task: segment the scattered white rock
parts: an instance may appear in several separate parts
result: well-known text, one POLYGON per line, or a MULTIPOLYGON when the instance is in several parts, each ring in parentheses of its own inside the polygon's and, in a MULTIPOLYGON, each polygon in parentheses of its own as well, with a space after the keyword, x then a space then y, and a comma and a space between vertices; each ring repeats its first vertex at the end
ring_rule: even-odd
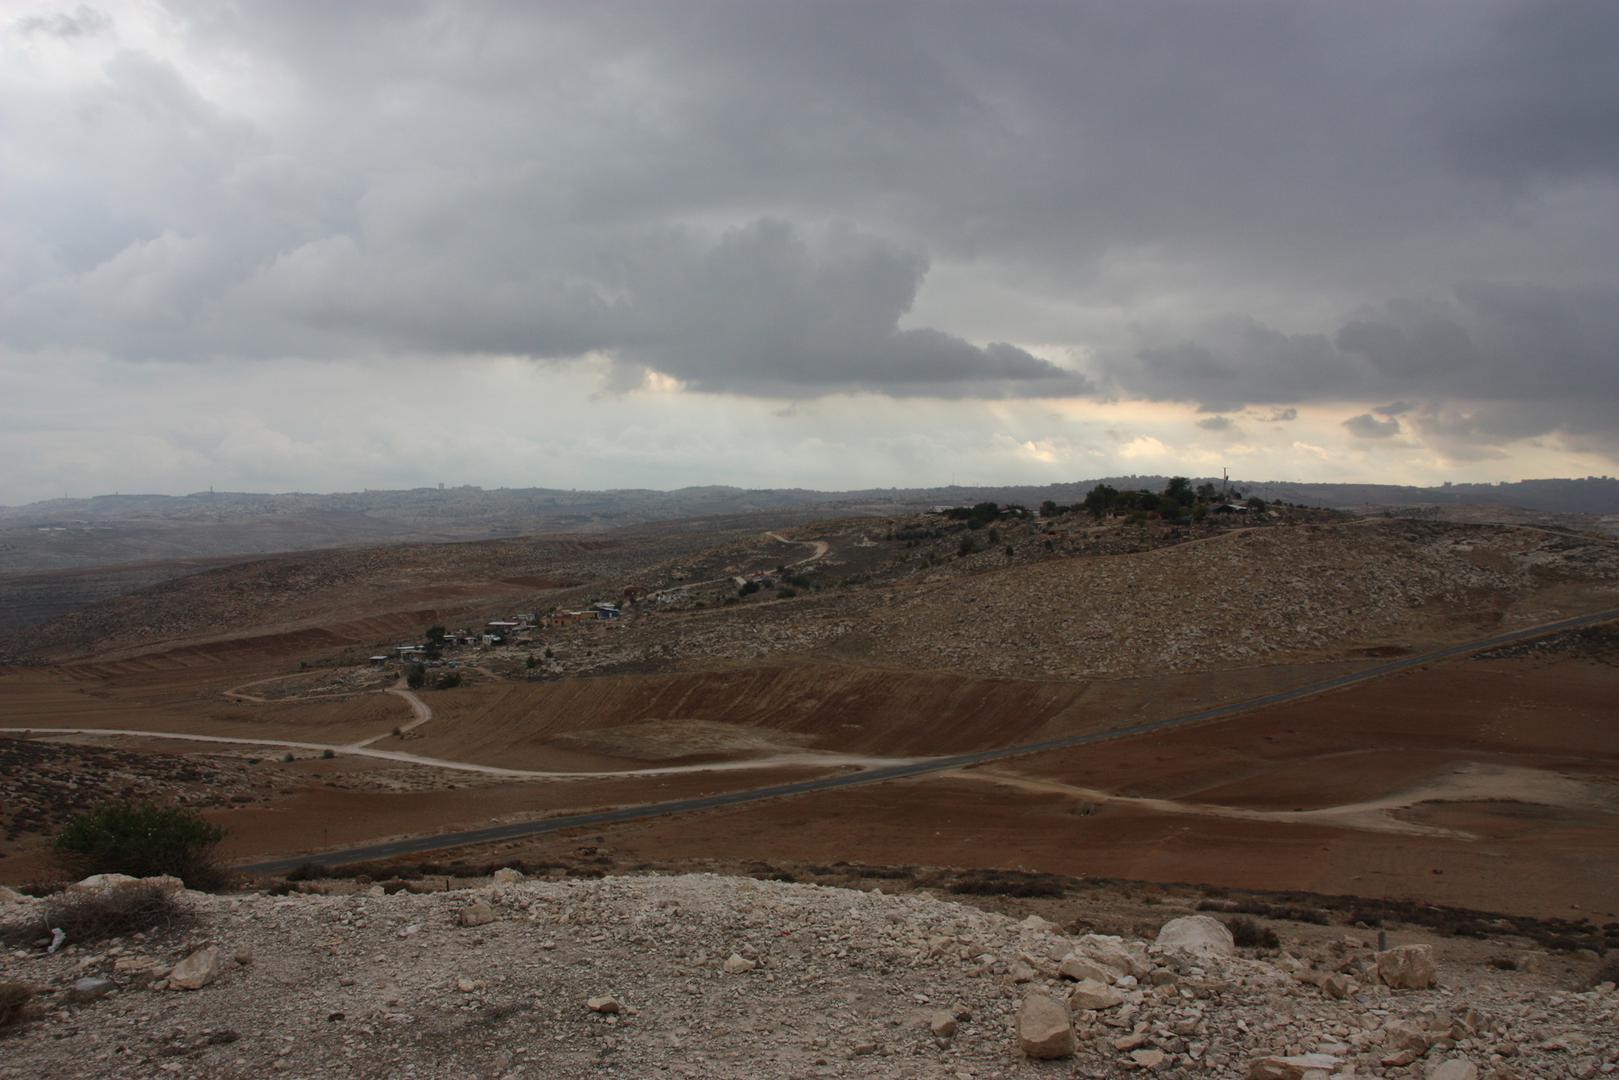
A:
POLYGON ((1248 1080, 1318 1080, 1324 1080, 1340 1067, 1341 1059, 1335 1056, 1317 1053, 1289 1056, 1271 1056, 1251 1061, 1247 1075, 1248 1080))
POLYGON ((92 1002, 110 993, 116 987, 109 978, 88 976, 79 979, 74 982, 67 996, 70 1002, 80 1004, 92 1002))
POLYGON ((1083 979, 1072 988, 1067 999, 1071 1008, 1094 1010, 1105 1010, 1120 1006, 1124 1001, 1124 993, 1095 980, 1083 979))
POLYGON ((1383 984, 1394 989, 1419 990, 1432 988, 1436 983, 1436 972, 1431 946, 1420 944, 1398 946, 1376 954, 1376 973, 1383 984))
POLYGON ((1204 955, 1231 956, 1236 950, 1232 933, 1222 922, 1207 915, 1190 915, 1171 920, 1160 929, 1155 943, 1164 948, 1204 955))
POLYGON ((1089 980, 1105 984, 1112 982, 1118 975, 1117 971, 1106 967, 1078 952, 1070 952, 1062 958, 1058 969, 1061 976, 1074 981, 1089 980))
POLYGON ((192 953, 178 963, 168 975, 168 988, 175 990, 197 990, 210 984, 218 978, 222 969, 219 950, 216 946, 207 946, 192 953))
POLYGON ((1132 1061, 1139 1069, 1156 1070, 1163 1067, 1168 1059, 1167 1055, 1162 1051, 1149 1048, 1130 1051, 1130 1057, 1132 1061))
POLYGON ((497 917, 495 910, 487 903, 478 901, 460 909, 457 914, 457 923, 463 927, 476 927, 493 923, 497 917))
POLYGON ((1075 1041, 1068 1004, 1042 991, 1032 991, 1023 998, 1017 1017, 1017 1026, 1020 1045, 1025 1056, 1037 1059, 1053 1059, 1071 1057, 1075 1051, 1075 1041))
POLYGON ((198 969, 219 968, 224 992, 154 995, 142 986, 164 987, 173 940, 163 935, 68 947, 53 955, 34 944, 0 950, 0 980, 35 987, 37 1018, 6 1034, 0 1074, 33 1080, 75 1080, 82 1075, 318 1075, 338 1067, 353 1075, 438 1073, 443 1060, 423 1058, 424 1039, 457 1032, 455 1074, 563 1077, 609 1067, 625 1076, 792 1078, 840 1072, 865 1080, 930 1076, 1038 1080, 1055 1075, 1346 1080, 1465 1080, 1602 1079, 1619 1059, 1613 993, 1556 991, 1564 964, 1542 977, 1464 963, 1475 944, 1435 945, 1457 963, 1455 990, 1395 992, 1382 985, 1365 934, 1301 930, 1291 941, 1294 962, 1193 953, 1097 934, 1071 939, 986 911, 920 894, 894 896, 702 874, 578 881, 530 880, 442 893, 183 896, 197 932, 220 944, 216 963, 194 954, 177 966, 176 989, 198 969), (499 948, 452 928, 461 910, 482 901, 498 912, 499 948), (112 999, 73 1005, 75 983, 100 977, 117 986, 112 999), (732 955, 758 964, 747 978, 721 970, 732 955), (604 988, 634 989, 634 1007, 606 994, 604 988), (250 953, 259 958, 250 969, 231 962, 250 953), (1020 964, 1034 984, 1011 981, 1020 964))

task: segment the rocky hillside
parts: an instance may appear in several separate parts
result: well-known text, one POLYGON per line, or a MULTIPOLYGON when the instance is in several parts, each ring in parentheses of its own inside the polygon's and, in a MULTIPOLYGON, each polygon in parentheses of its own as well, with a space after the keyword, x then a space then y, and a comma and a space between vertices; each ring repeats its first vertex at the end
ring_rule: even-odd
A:
MULTIPOLYGON (((1603 1076, 1619 1063, 1619 998, 1610 982, 1591 990, 1555 987, 1524 972, 1459 966, 1417 944, 1375 953, 1370 931, 1287 952, 1239 952, 1222 926, 1205 916, 1170 918, 1153 943, 1095 935, 1072 936, 1040 918, 1014 919, 935 899, 706 876, 532 882, 504 870, 485 889, 425 895, 180 896, 194 920, 188 928, 48 952, 11 928, 0 980, 34 990, 29 1011, 0 1042, 0 1077, 154 1076, 681 1077, 995 1077, 1147 1075, 1244 1078, 1425 1077, 1429 1080, 1603 1076)), ((45 902, 10 896, 0 903, 0 922, 45 930, 45 902)))
POLYGON ((872 613, 871 632, 880 653, 923 666, 995 675, 1072 676, 1191 670, 1272 662, 1326 648, 1374 646, 1457 616, 1488 619, 1515 599, 1550 585, 1578 582, 1619 605, 1619 544, 1532 529, 1373 520, 1351 524, 1251 530, 1141 553, 1107 558, 1057 560, 968 578, 945 589, 919 589, 872 613))

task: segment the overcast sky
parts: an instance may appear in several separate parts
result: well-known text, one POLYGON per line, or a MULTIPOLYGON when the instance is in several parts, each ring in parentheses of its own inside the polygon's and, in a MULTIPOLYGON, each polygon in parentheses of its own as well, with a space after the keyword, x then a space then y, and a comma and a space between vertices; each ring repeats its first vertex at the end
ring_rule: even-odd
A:
POLYGON ((1405 482, 1616 473, 1619 458, 1619 4, 1539 2, 833 3, 448 3, 177 0, 75 5, 0 1, 0 504, 113 491, 336 490, 433 484, 662 488, 701 483, 830 488, 1067 480, 1132 472, 1405 482))

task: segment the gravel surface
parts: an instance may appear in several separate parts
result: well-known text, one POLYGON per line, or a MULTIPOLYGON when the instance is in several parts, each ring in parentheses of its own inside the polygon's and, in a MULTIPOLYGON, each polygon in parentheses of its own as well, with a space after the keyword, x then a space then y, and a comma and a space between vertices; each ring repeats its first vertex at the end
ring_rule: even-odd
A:
MULTIPOLYGON (((1395 991, 1380 984, 1370 935, 1357 932, 1303 957, 1202 954, 1113 938, 1071 937, 1035 916, 1021 921, 921 895, 898 896, 704 875, 502 882, 481 889, 426 895, 183 896, 197 922, 178 937, 119 940, 55 953, 24 946, 5 954, 0 977, 36 987, 35 1015, 0 1044, 0 1077, 158 1076, 683 1077, 930 1077, 1117 1076, 1139 1071, 1168 1076, 1306 1076, 1302 1066, 1255 1063, 1308 1053, 1325 1076, 1429 1077, 1448 1061, 1446 1077, 1591 1077, 1612 1073, 1619 1058, 1619 997, 1610 985, 1588 992, 1525 990, 1522 974, 1439 965, 1437 988, 1395 991), (1050 1011, 1071 1016, 1074 1054, 1049 1063, 1028 1058, 1020 1041, 1019 1012, 1050 1011)), ((7 922, 38 916, 42 902, 11 897, 0 908, 7 922)), ((1181 940, 1202 941, 1206 927, 1177 927, 1181 940)))

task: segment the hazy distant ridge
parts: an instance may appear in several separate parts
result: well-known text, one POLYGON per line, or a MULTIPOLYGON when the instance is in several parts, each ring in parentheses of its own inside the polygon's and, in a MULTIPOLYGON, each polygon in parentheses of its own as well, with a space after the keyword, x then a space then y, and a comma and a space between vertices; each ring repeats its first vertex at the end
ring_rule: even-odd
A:
MULTIPOLYGON (((0 576, 176 559, 207 558, 390 542, 468 540, 537 533, 590 532, 678 519, 755 514, 777 515, 886 514, 919 507, 993 500, 1034 506, 1044 501, 1076 503, 1098 482, 1121 488, 1161 488, 1166 477, 1153 475, 1098 478, 1051 485, 960 486, 831 492, 703 486, 666 491, 639 489, 588 491, 541 488, 430 488, 321 494, 209 492, 180 496, 125 494, 48 501, 0 510, 0 576)), ((1395 485, 1233 481, 1245 493, 1306 504, 1342 507, 1495 504, 1553 513, 1619 514, 1619 480, 1607 476, 1420 488, 1395 485)))

